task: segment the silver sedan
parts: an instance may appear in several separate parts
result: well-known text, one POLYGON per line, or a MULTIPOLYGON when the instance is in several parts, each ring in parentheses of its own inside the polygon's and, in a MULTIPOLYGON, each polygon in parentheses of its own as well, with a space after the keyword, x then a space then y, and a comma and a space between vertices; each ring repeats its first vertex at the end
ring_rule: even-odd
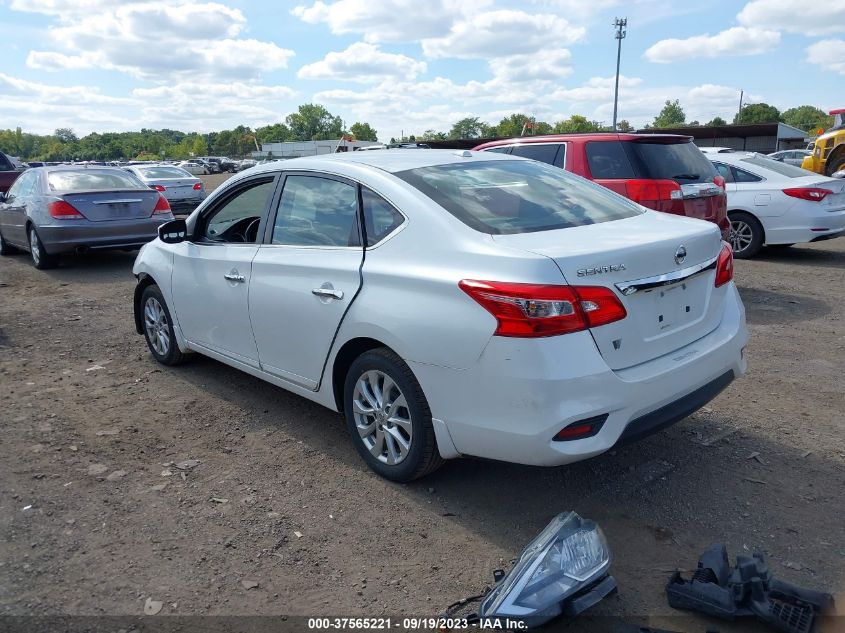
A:
POLYGON ((174 213, 188 213, 192 211, 203 201, 206 196, 203 182, 198 178, 180 167, 169 165, 134 165, 123 168, 136 176, 148 186, 162 193, 167 199, 174 213))
POLYGON ((30 252, 34 266, 39 269, 56 267, 60 253, 83 252, 92 249, 135 249, 155 238, 159 225, 173 218, 170 205, 161 193, 149 188, 135 176, 118 168, 104 167, 40 167, 26 170, 5 194, 0 194, 0 254, 9 255, 21 249, 30 252))

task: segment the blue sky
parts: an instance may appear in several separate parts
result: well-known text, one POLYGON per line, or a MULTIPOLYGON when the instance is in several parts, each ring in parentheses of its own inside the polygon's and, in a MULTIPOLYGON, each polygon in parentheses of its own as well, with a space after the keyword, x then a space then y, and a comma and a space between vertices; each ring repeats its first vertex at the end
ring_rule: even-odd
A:
POLYGON ((743 89, 746 102, 766 101, 782 109, 809 103, 827 110, 845 105, 845 2, 798 3, 794 0, 707 1, 637 0, 313 0, 278 2, 267 0, 145 0, 0 0, 4 40, 0 71, 0 127, 43 133, 69 126, 79 134, 155 127, 205 132, 243 125, 257 126, 281 121, 301 103, 320 102, 347 122, 368 121, 384 140, 429 129, 446 130, 459 118, 473 115, 492 123, 517 110, 552 122, 575 114, 610 123, 615 63, 614 16, 628 16, 628 33, 623 45, 619 116, 638 126, 651 121, 666 99, 679 99, 689 120, 732 119, 743 89))

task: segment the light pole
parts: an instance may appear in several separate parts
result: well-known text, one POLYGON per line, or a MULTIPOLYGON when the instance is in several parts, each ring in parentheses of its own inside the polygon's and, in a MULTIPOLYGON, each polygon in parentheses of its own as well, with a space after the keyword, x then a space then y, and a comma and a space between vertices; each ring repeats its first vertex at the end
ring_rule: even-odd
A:
POLYGON ((616 29, 615 37, 618 43, 614 98, 613 119, 613 130, 617 131, 617 116, 618 100, 619 82, 621 55, 621 45, 622 41, 626 36, 627 18, 616 18, 613 25, 616 29))

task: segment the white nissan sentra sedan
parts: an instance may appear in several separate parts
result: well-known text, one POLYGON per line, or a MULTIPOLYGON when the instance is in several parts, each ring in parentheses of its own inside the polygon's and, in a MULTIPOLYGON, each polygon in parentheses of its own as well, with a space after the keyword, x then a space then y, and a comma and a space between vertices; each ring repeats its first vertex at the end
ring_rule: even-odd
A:
POLYGON ((189 351, 202 353, 344 414, 354 445, 371 468, 391 480, 407 481, 431 472, 446 459, 467 455, 535 465, 560 465, 587 458, 670 425, 700 408, 746 370, 743 350, 748 339, 744 310, 734 283, 732 252, 712 223, 651 211, 577 176, 542 163, 505 155, 447 150, 394 150, 302 158, 258 166, 234 176, 205 200, 188 219, 163 224, 156 239, 141 250, 136 261, 135 321, 156 360, 172 366, 189 351))

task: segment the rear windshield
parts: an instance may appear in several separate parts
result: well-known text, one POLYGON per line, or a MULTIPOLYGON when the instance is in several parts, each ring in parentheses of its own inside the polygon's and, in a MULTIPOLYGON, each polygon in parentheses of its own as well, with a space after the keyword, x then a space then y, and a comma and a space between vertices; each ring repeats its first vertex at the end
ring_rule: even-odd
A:
POLYGON ((740 162, 755 166, 761 167, 787 177, 792 178, 806 177, 813 173, 799 167, 785 163, 780 162, 761 155, 753 155, 746 158, 741 159, 740 162))
POLYGON ((638 142, 628 141, 595 141, 586 143, 586 152, 592 177, 598 179, 628 179, 632 178, 673 180, 681 184, 711 182, 716 175, 715 169, 699 149, 691 142, 671 143, 638 142))
POLYGON ((73 171, 54 171, 48 173, 48 181, 50 190, 57 191, 90 191, 120 189, 147 189, 147 187, 131 174, 116 169, 112 171, 97 170, 73 171))
POLYGON ((152 167, 148 168, 140 168, 139 170, 143 177, 150 179, 163 179, 193 177, 193 176, 180 168, 172 167, 152 167))
POLYGON ((643 212, 636 205, 602 187, 544 163, 526 160, 500 160, 442 165, 411 169, 394 174, 419 190, 460 220, 472 228, 488 234, 514 234, 559 229, 599 223, 631 217, 643 212))

